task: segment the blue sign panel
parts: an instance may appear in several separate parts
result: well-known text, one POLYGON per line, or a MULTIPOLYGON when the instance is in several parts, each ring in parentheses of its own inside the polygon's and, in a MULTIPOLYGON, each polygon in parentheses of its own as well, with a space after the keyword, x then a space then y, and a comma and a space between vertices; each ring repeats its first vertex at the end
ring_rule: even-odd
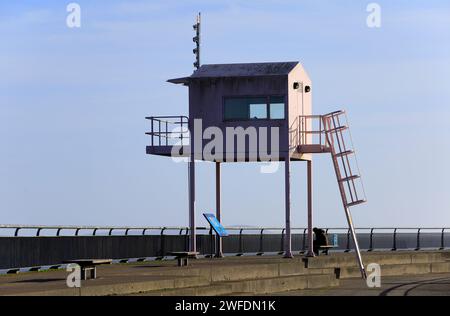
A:
POLYGON ((211 226, 218 236, 223 237, 224 237, 228 236, 228 232, 226 230, 213 214, 209 214, 205 213, 204 216, 211 226))
POLYGON ((338 247, 339 246, 338 243, 338 236, 337 234, 333 234, 332 237, 333 237, 332 241, 333 239, 333 245, 334 247, 338 247))

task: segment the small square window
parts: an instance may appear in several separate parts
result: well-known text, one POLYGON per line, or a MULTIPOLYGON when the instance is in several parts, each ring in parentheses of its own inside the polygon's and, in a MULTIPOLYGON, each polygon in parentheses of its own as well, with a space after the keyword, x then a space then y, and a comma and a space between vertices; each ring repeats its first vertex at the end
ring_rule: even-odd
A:
POLYGON ((267 104, 259 103, 255 103, 257 104, 249 104, 250 110, 250 119, 267 119, 268 115, 267 114, 267 104))
POLYGON ((282 97, 271 97, 270 100, 270 119, 284 119, 285 117, 285 107, 284 98, 282 97))

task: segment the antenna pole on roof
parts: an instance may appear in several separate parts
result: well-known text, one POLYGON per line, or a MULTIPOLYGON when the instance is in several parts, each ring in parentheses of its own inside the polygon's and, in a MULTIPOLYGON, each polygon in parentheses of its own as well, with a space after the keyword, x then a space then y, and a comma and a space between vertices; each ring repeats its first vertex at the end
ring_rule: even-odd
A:
POLYGON ((196 23, 193 27, 196 32, 196 36, 192 40, 196 43, 196 47, 193 51, 196 57, 196 60, 193 65, 197 69, 201 68, 200 67, 200 54, 201 34, 201 13, 199 12, 197 16, 196 23))

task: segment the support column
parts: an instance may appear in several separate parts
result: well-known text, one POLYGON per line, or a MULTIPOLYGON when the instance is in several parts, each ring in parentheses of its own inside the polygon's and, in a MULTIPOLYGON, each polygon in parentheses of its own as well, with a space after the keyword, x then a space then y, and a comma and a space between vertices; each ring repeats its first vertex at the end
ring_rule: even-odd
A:
POLYGON ((285 218, 286 221, 285 226, 286 231, 285 240, 285 253, 284 258, 293 258, 291 246, 291 233, 290 198, 290 153, 288 153, 285 162, 285 213, 286 211, 285 218))
POLYGON ((311 161, 307 161, 307 191, 308 213, 308 251, 306 255, 306 257, 313 257, 315 256, 313 250, 313 192, 312 165, 312 159, 311 161))
MULTIPOLYGON (((216 217, 219 222, 221 222, 221 165, 220 161, 215 163, 216 167, 216 217)), ((221 258, 223 257, 222 244, 223 244, 222 239, 219 235, 216 234, 216 256, 217 258, 221 258)))
POLYGON ((196 252, 196 233, 195 228, 196 230, 195 221, 195 160, 194 151, 192 145, 191 151, 191 155, 188 168, 189 170, 189 220, 190 234, 189 251, 196 252))

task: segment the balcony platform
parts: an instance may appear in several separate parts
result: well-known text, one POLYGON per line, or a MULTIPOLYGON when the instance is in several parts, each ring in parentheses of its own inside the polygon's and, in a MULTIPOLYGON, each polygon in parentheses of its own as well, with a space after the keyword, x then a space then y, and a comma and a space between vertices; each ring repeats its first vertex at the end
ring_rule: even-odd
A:
POLYGON ((173 145, 163 145, 159 146, 147 146, 146 149, 146 153, 150 155, 155 155, 168 157, 172 157, 172 152, 181 153, 177 156, 180 157, 189 157, 189 146, 185 145, 183 146, 177 145, 179 146, 173 145))
POLYGON ((322 153, 326 153, 331 152, 331 148, 330 147, 318 144, 309 144, 305 145, 301 145, 297 146, 296 152, 299 153, 305 154, 322 153))

